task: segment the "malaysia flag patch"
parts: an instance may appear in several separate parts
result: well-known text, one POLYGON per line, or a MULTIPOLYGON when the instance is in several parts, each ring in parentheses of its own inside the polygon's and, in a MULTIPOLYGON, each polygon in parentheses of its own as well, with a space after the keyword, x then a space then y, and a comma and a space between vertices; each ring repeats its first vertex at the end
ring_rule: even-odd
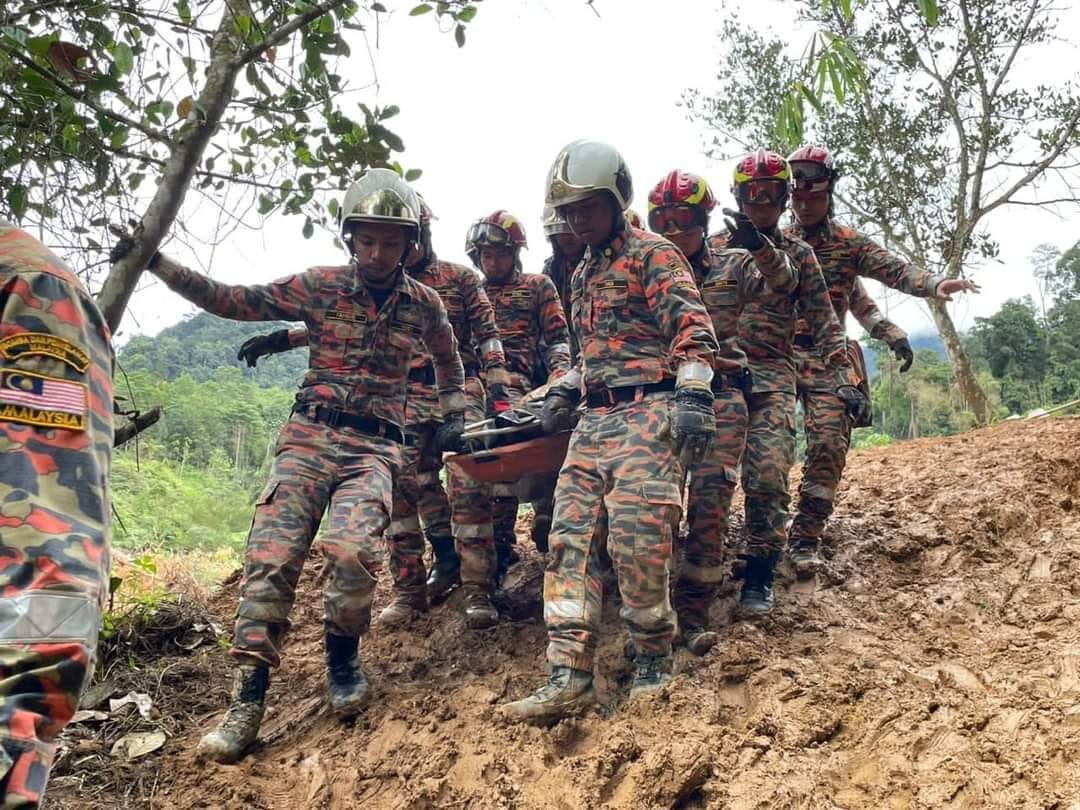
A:
POLYGON ((10 421, 46 427, 74 430, 84 430, 88 407, 88 390, 86 384, 19 370, 8 369, 0 371, 0 421, 10 421))

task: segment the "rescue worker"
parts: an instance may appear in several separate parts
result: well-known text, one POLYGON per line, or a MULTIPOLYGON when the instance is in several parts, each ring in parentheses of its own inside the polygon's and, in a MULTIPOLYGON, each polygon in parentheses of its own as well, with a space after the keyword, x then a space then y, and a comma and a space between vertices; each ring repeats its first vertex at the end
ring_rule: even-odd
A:
POLYGON ((798 289, 798 276, 790 259, 762 236, 744 214, 727 210, 730 231, 725 251, 714 250, 706 244, 710 215, 717 201, 703 177, 675 169, 659 181, 648 195, 649 228, 673 242, 688 260, 712 322, 719 346, 712 383, 717 432, 708 456, 692 471, 687 508, 687 535, 684 543, 673 597, 682 641, 691 652, 702 656, 717 642, 717 634, 709 628, 709 609, 722 583, 730 507, 745 445, 748 420, 746 400, 752 390, 747 357, 738 341, 738 319, 747 302, 766 295, 789 296, 798 289))
MULTIPOLYGON (((830 303, 822 274, 808 245, 781 232, 778 224, 789 196, 790 170, 782 155, 760 148, 736 162, 732 190, 739 207, 759 233, 791 258, 800 283, 794 294, 768 293, 746 303, 738 321, 739 341, 749 360, 752 384, 747 402, 749 423, 742 472, 748 538, 740 609, 749 614, 765 614, 772 608, 775 565, 785 546, 790 470, 795 460, 795 389, 796 373, 792 344, 798 307, 811 325, 823 365, 832 380, 833 389, 850 413, 860 415, 867 406, 847 357, 843 333, 830 303)), ((729 237, 727 233, 711 237, 711 245, 724 249, 729 237)))
MULTIPOLYGON (((966 279, 950 279, 918 269, 859 232, 832 219, 833 193, 838 175, 830 152, 817 145, 804 145, 789 156, 793 180, 792 207, 796 222, 786 233, 811 245, 820 265, 837 318, 844 324, 853 287, 858 276, 866 276, 909 295, 950 301, 952 294, 979 289, 966 279)), ((800 486, 798 507, 790 531, 789 545, 792 562, 801 571, 811 570, 819 562, 818 547, 825 524, 831 513, 850 441, 851 422, 848 413, 832 387, 829 371, 822 367, 819 354, 815 350, 815 337, 803 319, 799 322, 795 336, 799 398, 803 405, 808 449, 800 486)), ((907 353, 897 352, 906 361, 907 353)))
POLYGON ((437 294, 402 271, 420 228, 420 203, 413 189, 392 170, 371 169, 349 187, 342 207, 340 236, 350 252, 349 265, 316 267, 265 285, 227 285, 156 256, 148 268, 174 291, 213 314, 238 320, 288 320, 305 322, 311 347, 309 370, 300 385, 291 416, 280 433, 270 478, 258 499, 245 550, 245 566, 232 651, 237 661, 231 705, 219 725, 199 742, 198 754, 220 762, 236 762, 258 735, 271 668, 278 666, 296 584, 313 538, 323 516, 322 547, 325 560, 324 619, 327 670, 331 708, 342 718, 360 712, 371 694, 359 657, 359 639, 368 630, 377 575, 381 566, 381 537, 391 521, 392 481, 401 465, 407 375, 419 339, 432 352, 443 419, 436 438, 441 448, 458 450, 464 426, 464 373, 452 327, 437 294))
MULTIPOLYGON (((487 538, 483 533, 452 531, 451 509, 440 479, 443 457, 434 439, 443 420, 435 384, 432 354, 421 343, 410 364, 405 415, 405 441, 402 471, 395 481, 393 515, 386 537, 394 586, 392 601, 379 613, 378 624, 386 628, 405 626, 427 609, 429 602, 439 602, 460 583, 460 557, 454 543, 482 547, 467 553, 481 561, 468 566, 466 577, 472 591, 484 592, 487 587, 473 588, 474 579, 483 585, 489 581, 487 538), (420 517, 433 551, 433 562, 426 586, 420 517)), ((474 398, 482 360, 493 407, 504 409, 510 407, 504 351, 497 332, 494 311, 477 274, 464 266, 436 258, 431 241, 432 211, 421 196, 421 235, 410 255, 404 272, 412 278, 438 292, 455 333, 466 373, 466 389, 474 398)), ((248 339, 238 354, 253 365, 258 356, 308 344, 307 330, 303 327, 248 339)), ((490 602, 470 593, 462 604, 467 624, 472 627, 488 627, 498 619, 490 602)))
POLYGON ((0 556, 0 803, 4 807, 38 807, 43 801, 56 747, 55 740, 77 710, 81 692, 91 680, 105 599, 108 593, 110 516, 108 484, 113 442, 112 379, 114 358, 108 326, 85 287, 63 262, 36 239, 7 221, 0 220, 0 556))
POLYGON ((555 208, 545 207, 543 215, 543 224, 544 232, 551 244, 553 254, 545 261, 542 272, 551 279, 557 289, 561 305, 568 322, 568 329, 571 363, 576 364, 578 357, 578 343, 570 322, 570 280, 575 269, 584 257, 586 245, 570 228, 567 222, 555 208))
POLYGON ((681 485, 687 468, 704 458, 716 427, 711 386, 717 343, 709 320, 684 257, 664 238, 627 227, 623 213, 633 197, 631 176, 620 154, 607 143, 580 139, 561 149, 548 174, 546 205, 559 208, 575 233, 589 245, 586 256, 571 280, 572 319, 582 349, 578 366, 548 389, 541 422, 548 433, 571 426, 571 412, 583 399, 584 411, 574 429, 556 490, 551 559, 545 575, 544 595, 550 677, 534 694, 503 707, 510 720, 551 721, 594 704, 593 670, 602 595, 597 544, 605 540, 593 531, 599 519, 607 517, 606 541, 622 593, 622 613, 636 654, 631 698, 662 688, 672 677, 672 643, 677 626, 668 591, 674 531, 681 515, 681 485))

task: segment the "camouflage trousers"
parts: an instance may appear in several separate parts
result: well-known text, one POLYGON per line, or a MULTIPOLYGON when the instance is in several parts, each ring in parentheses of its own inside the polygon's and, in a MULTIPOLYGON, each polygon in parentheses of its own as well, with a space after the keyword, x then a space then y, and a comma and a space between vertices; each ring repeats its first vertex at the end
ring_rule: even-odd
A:
POLYGON ((724 559, 731 503, 738 477, 738 468, 746 443, 748 416, 743 392, 735 389, 726 389, 715 394, 714 406, 717 422, 717 431, 708 456, 692 470, 687 511, 688 533, 682 549, 678 577, 674 592, 674 602, 681 627, 707 627, 709 609, 716 596, 724 576, 724 559))
POLYGON ((314 536, 325 513, 320 541, 325 560, 324 625, 329 634, 360 637, 369 628, 376 578, 383 564, 383 534, 390 522, 393 479, 401 463, 401 447, 393 441, 343 428, 334 428, 315 422, 299 411, 292 415, 279 434, 271 476, 258 499, 245 550, 245 564, 231 654, 278 666, 297 583, 314 536))
MULTIPOLYGON (((500 483, 492 485, 493 501, 492 511, 494 534, 498 541, 514 543, 516 539, 515 533, 519 503, 517 488, 514 483, 500 483)), ((511 372, 507 375, 509 380, 507 387, 511 402, 516 405, 531 388, 531 382, 522 374, 511 372)), ((547 514, 550 515, 550 497, 540 501, 539 506, 548 509, 547 514)))
POLYGON ((747 554, 760 557, 783 552, 787 537, 786 524, 790 502, 789 475, 795 459, 795 395, 785 391, 751 393, 748 402, 748 426, 742 471, 748 539, 747 554))
POLYGON ((36 807, 43 798, 55 753, 55 739, 77 710, 80 695, 92 677, 103 606, 108 590, 110 557, 106 538, 109 529, 98 522, 108 508, 104 480, 93 480, 93 472, 81 455, 90 441, 99 440, 111 451, 112 432, 49 430, 5 422, 0 423, 0 648, 0 803, 4 807, 36 807))
MULTIPOLYGON (((451 514, 451 530, 460 562, 460 574, 463 585, 477 585, 485 589, 494 588, 496 557, 492 511, 492 484, 475 481, 460 471, 456 464, 447 467, 451 514)), ((486 418, 486 398, 481 380, 468 376, 465 381, 466 410, 465 421, 468 425, 486 418)))
POLYGON ((407 427, 405 432, 406 442, 402 455, 402 467, 394 482, 392 519, 387 531, 386 540, 389 553, 389 566, 396 591, 418 596, 425 592, 426 573, 423 561, 424 537, 421 533, 421 522, 430 538, 451 538, 451 520, 449 503, 439 476, 442 465, 441 455, 436 446, 435 436, 439 425, 435 421, 407 427))
POLYGON ((844 469, 851 436, 851 422, 820 360, 812 357, 799 358, 798 397, 803 406, 805 431, 807 446, 799 492, 798 508, 793 521, 790 534, 793 540, 803 539, 818 540, 823 533, 826 521, 832 513, 835 496, 844 469))
POLYGON ((606 522, 607 550, 614 565, 622 598, 621 614, 638 654, 670 655, 677 622, 669 597, 674 528, 680 520, 682 471, 668 444, 657 437, 669 410, 670 395, 655 394, 638 401, 586 410, 573 432, 556 490, 554 520, 551 536, 551 558, 544 577, 544 610, 549 639, 546 658, 550 664, 592 670, 603 597, 601 559, 604 537, 596 527, 606 522))

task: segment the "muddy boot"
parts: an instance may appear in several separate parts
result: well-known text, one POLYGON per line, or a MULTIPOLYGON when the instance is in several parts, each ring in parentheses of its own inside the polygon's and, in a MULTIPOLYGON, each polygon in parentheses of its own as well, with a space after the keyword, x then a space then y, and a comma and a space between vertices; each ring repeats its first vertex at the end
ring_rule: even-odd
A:
POLYGON ((534 511, 534 517, 531 532, 531 539, 536 549, 542 553, 546 553, 549 549, 549 538, 552 522, 553 503, 549 501, 539 501, 533 503, 534 511))
POLYGON ((225 715, 216 728, 201 739, 197 748, 197 757, 225 764, 236 763, 256 739, 265 708, 265 697, 269 682, 269 667, 264 664, 240 664, 234 671, 231 703, 225 715))
POLYGON ((801 577, 809 576, 815 573, 822 563, 822 559, 819 555, 817 540, 810 538, 793 538, 789 548, 789 557, 797 575, 801 577))
POLYGON ((400 590, 396 590, 391 601, 380 613, 377 619, 378 626, 383 629, 395 629, 408 625, 428 609, 425 591, 416 592, 400 590))
POLYGON ((717 633, 701 626, 686 626, 682 631, 682 639, 687 649, 692 653, 699 656, 704 656, 720 639, 717 633))
POLYGON ((534 693, 523 699, 506 704, 501 709, 507 719, 519 722, 553 722, 568 716, 577 714, 597 703, 591 672, 560 666, 552 667, 548 681, 534 693))
POLYGON ((767 556, 751 556, 747 558, 739 607, 741 611, 754 615, 766 615, 773 607, 773 584, 776 555, 771 554, 767 556))
POLYGON ((452 590, 460 584, 460 561, 455 549, 453 537, 428 537, 434 551, 434 560, 426 583, 428 598, 431 604, 436 604, 444 600, 452 590))
POLYGON ((634 699, 646 694, 654 692, 660 689, 672 680, 673 660, 671 656, 657 655, 639 655, 635 659, 635 673, 630 692, 630 698, 634 699))
POLYGON ((497 610, 492 601, 492 594, 486 589, 474 584, 466 584, 464 588, 464 600, 463 607, 466 625, 471 629, 485 629, 493 627, 498 623, 499 615, 497 610))
POLYGON ((361 667, 358 654, 359 638, 327 634, 325 638, 328 683, 331 708, 337 716, 344 719, 353 716, 366 705, 370 692, 369 684, 361 667))
POLYGON ((497 590, 501 588, 509 568, 520 561, 520 556, 515 547, 515 538, 512 534, 495 537, 496 555, 496 563, 495 582, 497 590))

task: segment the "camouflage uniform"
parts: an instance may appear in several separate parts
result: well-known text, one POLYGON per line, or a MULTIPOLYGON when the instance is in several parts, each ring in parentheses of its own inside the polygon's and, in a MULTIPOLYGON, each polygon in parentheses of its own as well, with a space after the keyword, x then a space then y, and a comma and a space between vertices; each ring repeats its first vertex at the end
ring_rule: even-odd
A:
POLYGON ((401 465, 407 374, 419 340, 425 343, 433 356, 443 412, 464 410, 464 376, 456 338, 436 292, 403 273, 380 308, 353 266, 319 267, 264 285, 225 285, 164 260, 151 269, 174 291, 213 314, 238 320, 292 320, 306 323, 310 348, 309 369, 300 386, 291 416, 279 435, 272 472, 257 504, 245 552, 245 564, 232 655, 277 666, 298 579, 309 548, 324 512, 328 512, 321 539, 327 573, 324 591, 324 621, 328 634, 356 638, 368 629, 376 576, 381 567, 380 539, 391 521, 393 480, 401 465))
MULTIPOLYGON (((795 399, 796 371, 793 342, 798 308, 812 324, 823 362, 833 387, 854 384, 841 327, 829 302, 827 288, 812 250, 803 242, 776 231, 764 234, 792 260, 799 282, 795 293, 768 292, 745 304, 738 322, 739 343, 749 359, 753 390, 747 402, 749 423, 742 472, 748 535, 747 552, 751 557, 772 557, 784 549, 789 502, 789 474, 795 460, 795 399)), ((727 233, 710 236, 710 245, 725 250, 727 233)))
MULTIPOLYGON (((799 507, 791 528, 792 543, 802 540, 816 541, 821 536, 826 521, 832 512, 835 495, 845 463, 850 440, 850 422, 832 384, 831 375, 814 349, 816 340, 804 319, 800 319, 795 336, 797 361, 799 369, 798 396, 803 404, 807 443, 807 450, 799 496, 799 507)), ((822 270, 834 311, 841 324, 845 322, 848 306, 859 276, 866 276, 907 294, 920 297, 932 297, 943 277, 917 269, 852 228, 827 220, 821 226, 808 230, 796 225, 786 230, 791 236, 806 241, 814 251, 822 270)), ((869 330, 872 335, 884 337, 898 328, 879 319, 869 330)))
POLYGON ((764 296, 790 296, 798 286, 796 271, 787 255, 768 245, 753 253, 743 250, 715 251, 706 247, 690 262, 704 303, 710 315, 719 346, 713 381, 717 430, 708 456, 692 470, 687 511, 688 530, 673 598, 681 628, 705 628, 708 623, 708 612, 723 578, 724 549, 728 527, 729 510, 746 441, 748 418, 745 394, 748 369, 748 358, 738 342, 738 322, 745 305, 764 296))
MULTIPOLYGON (((570 349, 566 319, 555 285, 547 276, 540 274, 527 274, 516 268, 505 281, 495 282, 489 279, 485 283, 485 288, 492 302, 499 333, 502 337, 509 373, 509 389, 512 400, 518 400, 534 387, 534 382, 541 376, 537 348, 542 342, 546 347, 544 365, 551 380, 565 374, 570 365, 570 349)), ((493 508, 494 532, 497 540, 513 544, 518 502, 512 485, 493 485, 492 491, 495 498, 493 508)), ((547 496, 533 503, 537 513, 551 514, 552 498, 547 496)))
POLYGON ((53 740, 75 713, 82 688, 90 681, 104 602, 108 589, 110 512, 107 484, 113 443, 112 390, 113 354, 108 326, 90 296, 64 263, 28 234, 0 221, 0 534, 0 587, 0 798, 4 807, 36 806, 43 798, 55 748, 53 740))
POLYGON ((667 443, 658 438, 668 414, 671 390, 690 377, 711 372, 718 344, 685 260, 672 244, 648 232, 623 227, 602 251, 590 248, 571 281, 572 320, 581 345, 580 365, 565 380, 581 379, 588 405, 574 430, 556 491, 551 560, 545 576, 545 615, 549 636, 547 659, 551 665, 590 671, 593 665, 602 594, 600 560, 594 529, 605 518, 609 527, 608 550, 616 568, 623 603, 621 612, 639 656, 669 656, 677 622, 669 597, 669 579, 673 550, 673 529, 681 516, 681 483, 684 473, 667 443))
MULTIPOLYGON (((576 266, 557 252, 544 261, 542 273, 552 281, 557 291, 564 315, 568 315, 570 311, 570 282, 576 266)), ((576 336, 572 328, 568 328, 568 341, 571 363, 576 363, 579 355, 579 348, 576 336)))

